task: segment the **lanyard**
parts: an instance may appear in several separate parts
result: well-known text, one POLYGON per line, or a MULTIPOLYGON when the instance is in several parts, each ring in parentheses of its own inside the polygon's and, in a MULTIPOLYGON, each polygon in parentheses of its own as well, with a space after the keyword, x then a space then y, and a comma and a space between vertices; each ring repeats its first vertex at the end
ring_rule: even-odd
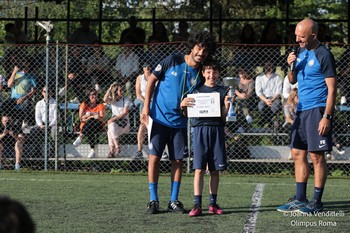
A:
POLYGON ((192 85, 186 92, 185 89, 185 85, 187 82, 186 76, 187 72, 187 66, 188 66, 186 62, 183 78, 184 80, 183 82, 181 98, 180 102, 181 101, 184 99, 185 95, 186 95, 190 92, 192 92, 197 83, 197 80, 199 76, 200 69, 198 67, 198 69, 197 73, 196 78, 195 78, 193 83, 191 83, 192 85))

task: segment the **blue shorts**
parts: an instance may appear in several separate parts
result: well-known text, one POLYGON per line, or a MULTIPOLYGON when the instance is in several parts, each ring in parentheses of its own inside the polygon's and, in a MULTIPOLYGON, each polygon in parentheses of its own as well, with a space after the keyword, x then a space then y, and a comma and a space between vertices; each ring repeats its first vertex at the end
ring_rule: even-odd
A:
POLYGON ((318 131, 319 123, 323 116, 325 108, 323 107, 319 107, 299 112, 297 112, 297 116, 291 129, 291 148, 299 149, 304 150, 311 152, 322 151, 332 151, 332 123, 330 131, 324 136, 319 135, 318 131))
POLYGON ((161 158, 166 145, 168 145, 169 157, 170 160, 181 160, 188 157, 188 151, 187 142, 188 144, 187 135, 187 128, 173 128, 162 125, 157 123, 154 120, 152 126, 150 143, 149 148, 151 155, 155 155, 161 158))
POLYGON ((208 171, 216 171, 225 170, 227 166, 226 157, 225 140, 225 136, 224 127, 212 126, 198 126, 193 128, 193 148, 194 156, 193 165, 193 169, 205 170, 208 163, 208 171))

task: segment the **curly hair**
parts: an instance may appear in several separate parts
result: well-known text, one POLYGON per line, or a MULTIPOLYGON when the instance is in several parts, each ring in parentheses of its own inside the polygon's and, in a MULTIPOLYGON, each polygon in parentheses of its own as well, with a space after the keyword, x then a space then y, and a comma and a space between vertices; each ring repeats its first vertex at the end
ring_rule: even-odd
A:
POLYGON ((215 38, 210 32, 206 31, 200 31, 190 35, 190 36, 187 43, 187 48, 186 53, 189 54, 194 47, 199 44, 207 49, 210 55, 212 55, 215 53, 217 45, 216 46, 215 38))

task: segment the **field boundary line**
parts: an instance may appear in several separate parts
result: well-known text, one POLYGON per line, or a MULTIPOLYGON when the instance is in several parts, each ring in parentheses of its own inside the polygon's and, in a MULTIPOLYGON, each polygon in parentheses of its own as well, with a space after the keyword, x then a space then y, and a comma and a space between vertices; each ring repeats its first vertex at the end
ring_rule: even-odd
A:
POLYGON ((259 212, 262 196, 263 198, 263 193, 265 185, 265 184, 260 183, 258 184, 257 184, 253 195, 252 198, 252 204, 250 209, 251 211, 247 216, 244 227, 242 232, 245 233, 251 233, 255 232, 256 223, 257 221, 257 217, 259 212))

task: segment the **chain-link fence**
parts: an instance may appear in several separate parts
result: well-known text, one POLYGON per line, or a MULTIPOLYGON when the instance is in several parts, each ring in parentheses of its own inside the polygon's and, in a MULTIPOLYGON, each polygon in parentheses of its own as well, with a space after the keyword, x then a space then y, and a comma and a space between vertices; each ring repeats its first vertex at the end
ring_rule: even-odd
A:
MULTIPOLYGON (((2 116, 0 143, 2 169, 13 169, 21 156, 21 169, 78 170, 92 170, 106 172, 112 171, 121 172, 147 172, 147 136, 144 131, 139 139, 143 142, 143 159, 132 159, 138 150, 138 136, 140 107, 136 97, 135 85, 137 77, 145 72, 143 66, 154 67, 170 53, 186 51, 184 44, 167 44, 152 44, 132 46, 102 45, 83 46, 60 44, 49 44, 48 61, 46 59, 46 45, 4 45, 1 60, 2 91, 1 104, 2 116), (95 154, 92 156, 90 146, 91 138, 83 137, 81 146, 73 145, 79 135, 79 104, 90 99, 88 94, 97 91, 97 100, 102 103, 106 93, 115 82, 123 85, 123 104, 128 103, 129 126, 119 136, 119 147, 115 157, 109 153, 107 121, 112 117, 112 109, 105 103, 106 113, 102 120, 103 126, 95 134, 96 140, 95 154), (50 94, 50 108, 42 102, 44 94, 50 94), (48 75, 48 89, 43 89, 46 84, 46 75, 48 75), (13 74, 15 65, 20 69, 13 74), (45 127, 47 120, 51 123, 45 127), (45 116, 49 111, 49 117, 45 116)), ((286 56, 292 50, 290 46, 222 44, 214 57, 220 61, 222 68, 220 77, 233 77, 244 76, 242 82, 250 83, 254 81, 259 74, 271 68, 279 78, 281 104, 274 113, 258 110, 259 99, 252 84, 252 95, 244 101, 237 98, 236 106, 237 122, 227 122, 226 130, 227 136, 227 156, 229 161, 228 172, 250 174, 293 173, 293 162, 289 158, 289 130, 290 124, 286 122, 283 110, 283 103, 287 100, 282 94, 283 81, 287 71, 286 56)), ((348 60, 349 48, 345 45, 330 45, 337 61, 338 83, 338 91, 334 125, 334 151, 328 156, 329 172, 341 171, 349 176, 350 153, 347 149, 349 138, 348 108, 346 104, 346 97, 349 97, 348 60)), ((165 150, 161 163, 162 171, 169 172, 170 164, 165 150)), ((184 171, 191 171, 191 158, 185 161, 184 171)))

